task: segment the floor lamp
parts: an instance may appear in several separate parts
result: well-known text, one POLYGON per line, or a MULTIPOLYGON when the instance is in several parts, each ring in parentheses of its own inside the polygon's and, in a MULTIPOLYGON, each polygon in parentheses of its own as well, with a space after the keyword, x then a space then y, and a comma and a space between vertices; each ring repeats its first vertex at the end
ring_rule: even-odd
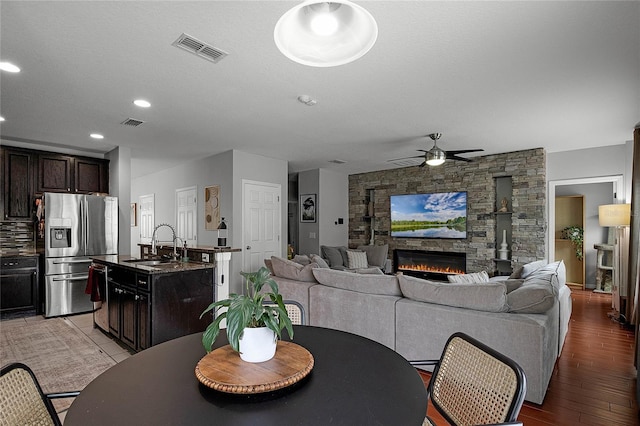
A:
POLYGON ((630 204, 610 204, 599 206, 599 225, 605 227, 611 227, 615 228, 615 236, 613 254, 613 267, 612 306, 614 311, 608 315, 621 322, 627 322, 620 302, 629 296, 626 273, 628 265, 628 234, 626 229, 630 224, 630 204))

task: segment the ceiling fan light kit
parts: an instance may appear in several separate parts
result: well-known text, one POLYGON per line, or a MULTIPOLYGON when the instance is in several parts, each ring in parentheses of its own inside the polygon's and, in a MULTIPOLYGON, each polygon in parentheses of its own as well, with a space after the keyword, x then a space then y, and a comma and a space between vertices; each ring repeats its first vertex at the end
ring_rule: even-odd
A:
POLYGON ((346 64, 360 58, 368 52, 376 42, 378 31, 377 23, 371 14, 364 8, 347 0, 340 0, 329 2, 323 2, 316 0, 307 0, 295 6, 284 14, 276 24, 274 32, 274 41, 279 50, 288 58, 303 65, 318 67, 330 67, 346 64))
POLYGON ((388 161, 394 161, 418 158, 424 158, 424 160, 418 167, 424 167, 425 165, 434 166, 442 165, 447 160, 454 160, 468 162, 473 161, 467 158, 461 157, 458 154, 483 151, 483 149, 475 149, 461 150, 445 151, 437 146, 437 142, 443 134, 440 133, 432 133, 427 135, 434 143, 433 147, 428 151, 421 149, 417 150, 425 153, 423 154, 411 157, 406 157, 388 161))

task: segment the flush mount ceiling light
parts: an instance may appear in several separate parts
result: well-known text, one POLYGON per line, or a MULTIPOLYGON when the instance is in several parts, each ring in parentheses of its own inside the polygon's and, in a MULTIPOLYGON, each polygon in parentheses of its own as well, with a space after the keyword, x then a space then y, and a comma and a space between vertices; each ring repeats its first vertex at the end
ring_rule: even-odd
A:
POLYGON ((378 28, 375 20, 369 12, 360 6, 347 0, 340 0, 329 2, 323 2, 316 0, 307 0, 287 11, 277 22, 274 32, 274 40, 279 50, 288 58, 303 65, 318 67, 328 67, 342 65, 353 61, 361 57, 368 52, 375 43, 378 33, 378 28))
POLYGON ((140 99, 138 99, 133 102, 136 106, 144 108, 147 108, 151 106, 151 105, 148 101, 140 99))
POLYGON ((9 62, 0 62, 0 70, 6 71, 8 72, 15 73, 20 72, 20 68, 13 64, 9 62))

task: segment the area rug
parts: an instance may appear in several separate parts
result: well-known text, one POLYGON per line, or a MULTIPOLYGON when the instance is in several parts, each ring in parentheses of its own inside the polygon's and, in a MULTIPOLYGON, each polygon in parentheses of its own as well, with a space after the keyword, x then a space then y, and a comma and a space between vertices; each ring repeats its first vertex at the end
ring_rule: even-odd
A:
MULTIPOLYGON (((101 350, 95 343, 72 324, 60 318, 53 318, 40 321, 24 322, 15 320, 0 323, 0 364, 3 366, 13 362, 22 362, 33 370, 45 393, 81 390, 97 376, 115 364, 114 360, 101 350)), ((58 412, 65 410, 74 401, 71 399, 54 400, 54 406, 58 412)))

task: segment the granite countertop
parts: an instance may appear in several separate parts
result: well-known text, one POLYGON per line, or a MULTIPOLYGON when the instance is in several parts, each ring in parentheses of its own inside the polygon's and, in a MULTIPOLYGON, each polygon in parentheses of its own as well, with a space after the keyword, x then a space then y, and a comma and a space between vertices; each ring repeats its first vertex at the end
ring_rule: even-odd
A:
MULTIPOLYGON (((188 251, 201 252, 238 252, 242 250, 239 248, 223 247, 205 246, 187 246, 188 251)), ((158 242, 156 245, 157 248, 161 248, 166 249, 166 248, 173 249, 173 243, 168 243, 158 242)), ((151 244, 143 243, 138 243, 138 246, 143 247, 151 247, 151 244)), ((182 247, 179 246, 176 248, 181 251, 182 247)))
POLYGON ((180 261, 163 261, 162 263, 150 264, 151 259, 141 259, 127 255, 107 255, 103 256, 90 256, 95 262, 109 265, 122 267, 136 271, 144 272, 150 274, 172 273, 189 271, 201 269, 208 269, 216 267, 214 263, 206 263, 191 261, 184 262, 180 261))

